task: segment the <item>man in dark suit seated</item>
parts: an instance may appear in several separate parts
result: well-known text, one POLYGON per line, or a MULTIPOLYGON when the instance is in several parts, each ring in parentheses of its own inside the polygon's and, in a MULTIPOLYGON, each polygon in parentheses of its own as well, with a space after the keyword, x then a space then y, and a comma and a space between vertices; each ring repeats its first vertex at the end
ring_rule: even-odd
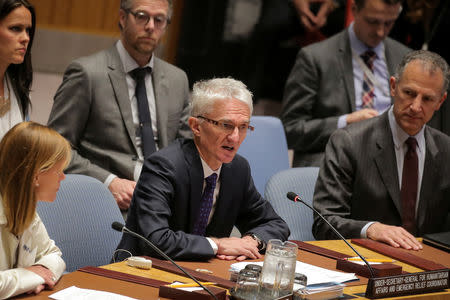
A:
MULTIPOLYGON (((423 246, 414 238, 423 234, 450 230, 450 169, 448 165, 450 158, 450 137, 426 125, 433 115, 439 109, 446 98, 449 78, 449 68, 445 60, 435 53, 427 51, 416 51, 406 55, 398 67, 396 75, 390 78, 390 93, 394 100, 393 106, 381 116, 354 124, 338 130, 332 135, 325 151, 325 156, 316 185, 313 203, 316 209, 347 238, 368 238, 386 243, 395 247, 418 250, 423 246)), ((337 237, 328 226, 315 214, 312 234, 318 239, 333 239, 337 237)))
POLYGON ((401 0, 355 0, 352 6, 354 21, 348 28, 329 38, 301 49, 287 81, 285 87, 281 119, 285 128, 289 148, 294 150, 293 166, 320 166, 328 139, 335 130, 356 122, 373 117, 387 110, 392 102, 389 92, 389 78, 403 57, 410 49, 387 37, 401 11, 401 0))
MULTIPOLYGON (((252 108, 252 96, 243 83, 229 78, 204 81, 196 83, 193 88, 191 113, 188 122, 194 136, 193 140, 179 139, 168 147, 156 152, 146 160, 133 197, 128 216, 126 226, 147 238, 174 259, 203 260, 216 256, 221 259, 235 259, 240 260, 261 258, 260 253, 269 239, 277 239, 286 240, 289 235, 289 230, 286 224, 275 212, 272 207, 257 191, 253 183, 248 162, 236 153, 248 131, 253 129, 249 124, 252 108), (234 225, 243 233, 243 238, 229 237, 234 225)), ((156 255, 153 251, 142 242, 131 236, 124 234, 118 248, 128 250, 134 255, 156 255)))

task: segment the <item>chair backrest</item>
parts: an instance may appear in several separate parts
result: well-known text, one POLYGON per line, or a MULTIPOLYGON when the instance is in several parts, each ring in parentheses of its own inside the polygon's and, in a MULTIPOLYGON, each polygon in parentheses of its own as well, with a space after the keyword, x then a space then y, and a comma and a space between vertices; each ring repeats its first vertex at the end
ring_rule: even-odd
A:
POLYGON ((256 187, 259 192, 263 195, 265 186, 270 177, 278 172, 289 168, 289 162, 287 142, 283 126, 279 118, 268 116, 253 116, 250 123, 255 127, 255 131, 249 132, 240 147, 238 153, 247 159, 250 165, 253 179, 256 187))
POLYGON ((123 222, 123 218, 114 198, 105 185, 96 179, 89 176, 70 174, 61 183, 56 200, 52 203, 38 202, 37 212, 45 225, 50 237, 62 251, 64 260, 67 266, 66 271, 71 272, 85 266, 96 266, 108 264, 111 259, 112 255, 120 240, 121 234, 111 229, 112 222, 117 221, 123 222))
POLYGON ((300 203, 293 202, 287 199, 286 194, 291 191, 297 194, 307 203, 312 205, 315 184, 318 176, 319 167, 303 167, 301 168, 293 168, 286 170, 280 172, 271 177, 266 186, 265 193, 265 198, 271 203, 275 210, 287 223, 291 231, 290 240, 310 241, 315 240, 312 234, 313 214, 312 210, 300 203))

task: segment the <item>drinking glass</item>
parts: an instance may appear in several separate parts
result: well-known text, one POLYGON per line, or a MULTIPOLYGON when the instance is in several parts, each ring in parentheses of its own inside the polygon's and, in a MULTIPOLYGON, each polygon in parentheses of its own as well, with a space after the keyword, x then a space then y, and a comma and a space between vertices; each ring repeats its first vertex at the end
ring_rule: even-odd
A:
POLYGON ((272 299, 281 297, 292 294, 293 288, 295 270, 297 254, 297 245, 291 242, 282 242, 281 240, 274 239, 269 240, 259 283, 260 289, 260 299, 272 299))

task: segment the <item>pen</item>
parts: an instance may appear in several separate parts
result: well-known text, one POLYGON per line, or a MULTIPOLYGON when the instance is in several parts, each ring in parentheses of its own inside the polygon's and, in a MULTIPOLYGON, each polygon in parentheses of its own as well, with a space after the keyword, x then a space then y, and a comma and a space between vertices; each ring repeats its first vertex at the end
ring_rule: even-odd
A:
MULTIPOLYGON (((366 261, 371 262, 388 263, 394 262, 394 260, 386 259, 374 259, 366 258, 366 261)), ((350 257, 352 258, 347 258, 348 261, 362 261, 362 259, 358 258, 354 258, 350 257)))
MULTIPOLYGON (((198 287, 200 286, 196 283, 187 283, 183 284, 174 284, 168 285, 169 287, 173 288, 177 288, 194 287, 198 287)), ((217 283, 211 282, 202 282, 203 285, 214 285, 217 283)))

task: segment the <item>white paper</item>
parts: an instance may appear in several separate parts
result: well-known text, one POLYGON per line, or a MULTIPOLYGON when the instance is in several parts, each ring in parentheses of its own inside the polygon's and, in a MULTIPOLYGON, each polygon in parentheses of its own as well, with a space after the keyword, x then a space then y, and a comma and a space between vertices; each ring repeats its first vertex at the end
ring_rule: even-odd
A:
MULTIPOLYGON (((354 273, 347 273, 335 271, 330 270, 312 265, 298 261, 296 263, 296 268, 295 272, 303 274, 307 276, 307 285, 331 282, 336 282, 341 283, 349 281, 358 280, 354 273)), ((237 273, 241 270, 248 264, 256 264, 262 266, 264 262, 239 262, 231 265, 230 271, 237 273)))
POLYGON ((86 289, 82 289, 75 286, 71 286, 71 287, 61 290, 49 296, 49 298, 57 300, 116 300, 135 300, 137 299, 117 294, 108 292, 86 289))

